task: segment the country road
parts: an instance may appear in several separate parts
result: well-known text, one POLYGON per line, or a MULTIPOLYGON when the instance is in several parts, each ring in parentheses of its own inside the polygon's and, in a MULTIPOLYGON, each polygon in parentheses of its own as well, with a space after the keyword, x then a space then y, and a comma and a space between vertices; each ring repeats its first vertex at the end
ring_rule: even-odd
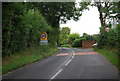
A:
POLYGON ((118 79, 118 72, 117 68, 116 68, 102 55, 96 52, 94 52, 88 49, 84 49, 70 48, 59 48, 59 52, 45 59, 43 59, 39 61, 26 66, 12 72, 8 74, 3 76, 3 79, 46 79, 55 81, 53 80, 56 79, 90 79, 114 79, 109 81, 118 81, 115 79, 118 79))

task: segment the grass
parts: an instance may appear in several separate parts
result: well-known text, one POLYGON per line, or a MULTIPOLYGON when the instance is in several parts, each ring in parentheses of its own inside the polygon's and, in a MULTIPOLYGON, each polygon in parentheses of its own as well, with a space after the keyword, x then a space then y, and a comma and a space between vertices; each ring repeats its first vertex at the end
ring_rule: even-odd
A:
POLYGON ((45 46, 43 47, 38 47, 30 48, 18 53, 12 55, 8 57, 3 58, 2 61, 2 74, 4 74, 16 69, 20 67, 31 63, 39 60, 47 57, 53 54, 57 51, 57 48, 54 48, 45 46))
POLYGON ((108 60, 120 70, 120 65, 118 63, 118 54, 115 54, 118 52, 114 53, 116 52, 113 52, 113 50, 103 49, 94 48, 94 51, 99 52, 101 54, 102 54, 107 57, 108 60))

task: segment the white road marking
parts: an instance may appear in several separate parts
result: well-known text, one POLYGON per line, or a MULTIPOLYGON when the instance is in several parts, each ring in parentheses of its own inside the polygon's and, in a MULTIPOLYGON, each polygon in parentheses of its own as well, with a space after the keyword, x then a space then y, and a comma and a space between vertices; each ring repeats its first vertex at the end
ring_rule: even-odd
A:
POLYGON ((75 54, 75 53, 72 49, 73 54, 72 59, 74 58, 75 54))
MULTIPOLYGON (((75 55, 75 53, 72 49, 73 54, 72 59, 69 60, 66 64, 66 66, 71 62, 75 55)), ((62 70, 61 68, 51 79, 50 81, 56 77, 62 70)), ((58 54, 57 56, 59 56, 58 54)), ((65 53, 65 55, 66 55, 66 54, 65 53)))
POLYGON ((54 79, 62 70, 61 68, 51 79, 54 79))
POLYGON ((72 57, 73 60, 74 56, 74 54, 72 57))
POLYGON ((66 64, 66 67, 72 60, 71 58, 66 64))

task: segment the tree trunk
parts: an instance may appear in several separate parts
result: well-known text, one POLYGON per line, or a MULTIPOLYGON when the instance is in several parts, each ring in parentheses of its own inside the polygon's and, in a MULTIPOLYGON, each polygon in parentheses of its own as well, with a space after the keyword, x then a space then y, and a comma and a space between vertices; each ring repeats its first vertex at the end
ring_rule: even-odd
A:
POLYGON ((103 18, 103 13, 102 15, 101 9, 102 7, 100 1, 98 4, 97 2, 97 6, 99 13, 99 17, 101 25, 102 28, 105 24, 105 22, 103 18))

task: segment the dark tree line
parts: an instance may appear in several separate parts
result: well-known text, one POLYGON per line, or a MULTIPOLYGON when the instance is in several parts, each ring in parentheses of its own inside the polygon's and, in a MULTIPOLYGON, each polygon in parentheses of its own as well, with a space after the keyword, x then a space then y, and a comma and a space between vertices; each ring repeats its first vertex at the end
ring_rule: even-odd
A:
MULTIPOLYGON (((76 21, 80 19, 78 18, 82 15, 82 11, 85 9, 88 9, 88 5, 91 5, 91 4, 87 2, 83 2, 79 4, 81 6, 77 7, 76 8, 76 3, 72 2, 37 2, 39 3, 33 2, 26 3, 22 2, 6 2, 2 3, 2 48, 3 56, 8 56, 24 49, 30 47, 34 47, 39 45, 39 41, 40 33, 45 32, 47 32, 48 36, 49 46, 55 46, 56 43, 58 43, 60 31, 59 24, 62 23, 66 23, 67 21, 72 19, 76 21)), ((102 15, 106 16, 105 18, 110 18, 114 17, 117 19, 119 19, 119 3, 94 3, 93 5, 99 7, 99 5, 101 5, 100 10, 99 12, 103 14, 102 15), (108 7, 104 7, 104 4, 108 5, 108 7), (112 14, 117 14, 114 16, 112 16, 112 14), (111 7, 109 6, 110 4, 111 6, 111 7), (106 15, 104 14, 107 14, 107 17, 106 15)), ((101 22, 101 24, 103 23, 105 22, 101 22)))
MULTIPOLYGON (((80 19, 77 17, 81 16, 80 10, 79 10, 75 7, 75 3, 74 2, 66 3, 65 2, 61 3, 57 3, 51 2, 52 3, 47 2, 31 3, 13 2, 7 3, 3 2, 5 3, 2 3, 2 21, 2 33, 2 46, 3 52, 2 50, 3 57, 6 56, 8 56, 24 49, 30 47, 34 47, 39 45, 39 41, 40 33, 45 32, 49 33, 48 34, 48 39, 50 47, 51 46, 55 46, 55 45, 59 39, 59 27, 60 21, 65 23, 68 20, 72 19, 76 20, 80 19)), ((82 10, 83 10, 82 6, 81 9, 82 10)))

